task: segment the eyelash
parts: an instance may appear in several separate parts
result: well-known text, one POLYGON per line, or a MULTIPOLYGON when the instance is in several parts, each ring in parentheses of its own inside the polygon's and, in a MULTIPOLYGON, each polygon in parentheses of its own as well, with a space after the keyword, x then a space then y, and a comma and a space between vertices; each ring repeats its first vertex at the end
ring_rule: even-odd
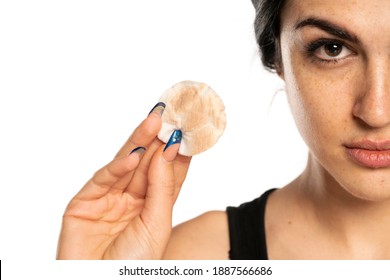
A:
POLYGON ((306 45, 305 49, 307 54, 314 62, 318 62, 327 64, 331 63, 335 64, 345 59, 345 57, 341 58, 327 59, 323 59, 319 57, 316 55, 316 51, 320 48, 330 44, 334 44, 339 45, 350 50, 342 41, 335 39, 323 39, 323 38, 312 42, 306 45))

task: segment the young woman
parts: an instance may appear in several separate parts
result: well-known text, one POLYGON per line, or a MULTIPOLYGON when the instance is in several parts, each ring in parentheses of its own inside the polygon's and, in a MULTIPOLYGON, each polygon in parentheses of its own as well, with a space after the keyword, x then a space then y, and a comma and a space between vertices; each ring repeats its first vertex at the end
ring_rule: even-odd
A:
POLYGON ((338 1, 298 0, 275 1, 269 0, 253 0, 256 10, 255 30, 265 67, 274 70, 284 81, 289 103, 297 126, 310 151, 305 171, 291 183, 277 190, 270 190, 254 201, 223 211, 210 212, 171 229, 172 209, 188 170, 190 159, 177 154, 180 138, 165 145, 155 138, 161 124, 160 117, 164 108, 158 105, 133 133, 113 161, 98 171, 69 204, 64 215, 57 258, 78 259, 253 259, 258 258, 281 259, 390 259, 390 42, 389 1, 373 0, 338 1))

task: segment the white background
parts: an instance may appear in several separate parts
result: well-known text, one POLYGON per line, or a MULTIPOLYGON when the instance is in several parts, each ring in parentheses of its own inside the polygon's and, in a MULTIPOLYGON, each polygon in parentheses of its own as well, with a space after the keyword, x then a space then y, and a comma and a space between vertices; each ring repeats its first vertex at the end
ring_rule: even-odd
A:
POLYGON ((304 168, 307 151, 295 128, 287 104, 282 82, 276 75, 263 70, 255 43, 253 29, 254 10, 250 0, 243 0, 88 1, 84 0, 50 1, 0 1, 0 189, 0 260, 30 259, 34 260, 51 260, 55 258, 57 240, 61 222, 61 216, 68 202, 97 169, 109 162, 133 130, 155 104, 163 92, 176 82, 187 79, 205 82, 218 92, 225 104, 228 122, 225 133, 213 148, 193 158, 189 174, 174 210, 174 223, 176 224, 212 209, 224 210, 227 205, 237 205, 253 199, 269 188, 281 187, 296 177, 304 168))

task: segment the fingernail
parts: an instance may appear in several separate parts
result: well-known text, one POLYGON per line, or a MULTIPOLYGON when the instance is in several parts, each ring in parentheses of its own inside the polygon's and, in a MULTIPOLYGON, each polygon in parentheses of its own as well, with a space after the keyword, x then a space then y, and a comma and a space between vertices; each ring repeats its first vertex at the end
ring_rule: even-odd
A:
POLYGON ((156 113, 160 115, 158 116, 162 116, 162 115, 164 111, 166 106, 165 103, 161 102, 158 102, 152 109, 149 113, 148 115, 152 114, 150 113, 156 113))
POLYGON ((137 153, 140 157, 146 150, 146 148, 141 146, 142 147, 138 147, 132 150, 129 154, 130 155, 134 153, 137 153))
POLYGON ((182 139, 182 132, 179 130, 175 130, 172 134, 164 149, 164 151, 172 145, 180 143, 182 139))

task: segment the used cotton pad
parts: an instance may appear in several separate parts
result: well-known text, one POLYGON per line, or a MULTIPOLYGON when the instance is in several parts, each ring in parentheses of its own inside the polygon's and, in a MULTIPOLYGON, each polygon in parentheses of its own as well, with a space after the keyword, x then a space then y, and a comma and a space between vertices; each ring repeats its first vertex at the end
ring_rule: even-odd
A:
POLYGON ((191 81, 184 81, 174 85, 163 94, 159 101, 165 103, 166 107, 162 117, 163 125, 157 137, 166 144, 174 130, 182 130, 182 139, 179 150, 179 154, 187 156, 192 156, 208 149, 216 143, 225 130, 226 122, 225 108, 221 99, 214 90, 204 83, 191 81))

